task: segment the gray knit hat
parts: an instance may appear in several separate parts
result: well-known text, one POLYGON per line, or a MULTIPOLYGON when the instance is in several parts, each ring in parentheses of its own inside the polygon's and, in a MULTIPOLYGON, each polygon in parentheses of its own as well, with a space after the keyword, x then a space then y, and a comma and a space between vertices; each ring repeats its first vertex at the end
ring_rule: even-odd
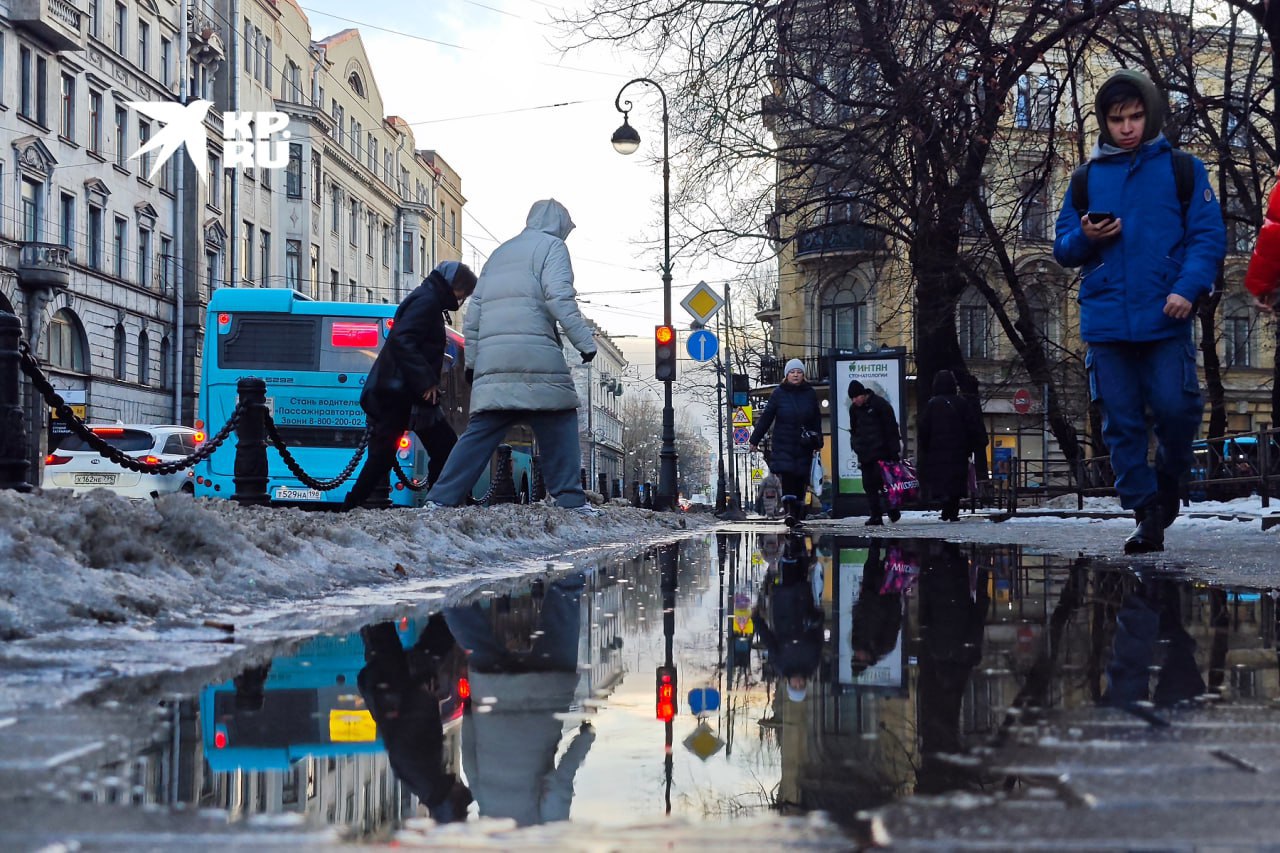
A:
POLYGON ((792 358, 785 363, 784 376, 794 370, 799 370, 803 373, 805 370, 803 362, 797 358, 792 358))

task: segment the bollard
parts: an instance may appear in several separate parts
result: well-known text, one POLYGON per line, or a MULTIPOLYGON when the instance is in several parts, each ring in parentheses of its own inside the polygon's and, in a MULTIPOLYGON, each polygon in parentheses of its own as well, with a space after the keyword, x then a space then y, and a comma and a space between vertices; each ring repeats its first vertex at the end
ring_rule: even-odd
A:
POLYGON ((588 486, 587 472, 585 466, 580 469, 580 477, 581 487, 584 491, 587 490, 588 486))
POLYGON ((623 479, 619 477, 612 480, 610 497, 614 499, 618 499, 622 498, 623 492, 623 479))
POLYGON ((266 423, 265 381, 260 378, 247 377, 238 380, 237 389, 241 412, 236 431, 237 441, 233 472, 234 493, 232 499, 242 505, 269 505, 269 498, 266 491, 268 478, 266 423))
POLYGON ((542 473, 542 469, 540 456, 533 456, 531 462, 532 475, 531 494, 530 498, 531 503, 543 501, 547 495, 545 483, 542 473))
POLYGON ((604 500, 609 500, 609 487, 607 474, 603 472, 598 472, 598 490, 604 500))
POLYGON ((654 505, 653 500, 653 483, 646 481, 643 488, 644 494, 644 507, 648 509, 653 509, 654 505))
POLYGON ((640 485, 639 481, 633 480, 632 485, 632 489, 631 502, 633 506, 637 507, 641 506, 640 485))
POLYGON ((18 345, 21 334, 21 323, 15 315, 0 311, 0 488, 28 492, 32 488, 25 478, 29 467, 26 422, 20 398, 20 357, 18 345))
POLYGON ((513 474, 512 447, 508 444, 500 444, 497 449, 497 467, 491 489, 489 503, 493 504, 506 503, 515 503, 517 499, 515 490, 513 474))

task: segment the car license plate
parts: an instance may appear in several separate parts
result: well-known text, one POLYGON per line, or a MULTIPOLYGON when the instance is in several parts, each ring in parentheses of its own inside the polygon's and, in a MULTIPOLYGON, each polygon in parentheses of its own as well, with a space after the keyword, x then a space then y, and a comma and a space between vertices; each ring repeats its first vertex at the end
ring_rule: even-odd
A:
POLYGON ((117 474, 99 474, 84 473, 73 475, 73 485, 80 485, 109 486, 117 484, 117 474))
POLYGON ((281 501, 319 501, 322 499, 321 492, 315 489, 299 489, 282 487, 278 487, 275 491, 274 496, 274 500, 281 501))

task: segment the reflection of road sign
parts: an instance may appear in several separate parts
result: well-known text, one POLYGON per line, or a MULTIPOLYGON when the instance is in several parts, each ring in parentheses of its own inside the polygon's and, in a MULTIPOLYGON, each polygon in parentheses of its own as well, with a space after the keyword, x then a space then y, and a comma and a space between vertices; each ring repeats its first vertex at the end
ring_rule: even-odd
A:
POLYGON ((734 427, 745 426, 751 426, 753 422, 752 410, 750 406, 740 406, 734 409, 732 419, 732 423, 734 427))
POLYGON ((705 362, 714 358, 718 351, 718 339, 713 333, 704 329, 697 329, 687 337, 686 348, 691 358, 699 362, 705 362))
POLYGON ((719 311, 725 301, 704 281, 700 281, 679 304, 699 323, 705 323, 719 311))
POLYGON ((733 436, 735 445, 749 445, 750 434, 750 430, 745 427, 738 427, 733 430, 733 436))
POLYGON ((685 747, 691 752, 704 761, 724 747, 725 742, 716 735, 703 720, 695 729, 693 733, 683 741, 685 747))
POLYGON ((763 469, 759 468, 753 468, 751 471, 751 479, 753 484, 761 482, 764 476, 763 469))
POLYGON ((1013 396, 1013 407, 1015 411, 1020 414, 1025 414, 1030 411, 1032 404, 1032 398, 1030 392, 1024 388, 1016 391, 1013 396))
POLYGON ((711 687, 692 688, 688 695, 688 703, 690 712, 696 715, 713 712, 720 708, 720 695, 719 691, 711 687))

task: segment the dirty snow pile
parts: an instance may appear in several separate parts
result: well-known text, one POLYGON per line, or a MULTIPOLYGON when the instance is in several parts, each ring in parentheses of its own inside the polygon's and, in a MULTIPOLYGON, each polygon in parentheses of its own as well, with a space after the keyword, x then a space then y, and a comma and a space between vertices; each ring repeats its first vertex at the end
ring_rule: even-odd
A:
POLYGON ((483 576, 586 547, 645 542, 671 536, 686 525, 714 519, 611 506, 595 519, 545 505, 435 510, 361 510, 340 514, 273 508, 242 507, 230 501, 196 500, 181 494, 135 504, 102 490, 78 498, 64 492, 25 494, 0 489, 0 639, 11 639, 70 624, 126 623, 158 617, 213 615, 229 605, 240 609, 304 601, 347 588, 417 579, 483 576))

